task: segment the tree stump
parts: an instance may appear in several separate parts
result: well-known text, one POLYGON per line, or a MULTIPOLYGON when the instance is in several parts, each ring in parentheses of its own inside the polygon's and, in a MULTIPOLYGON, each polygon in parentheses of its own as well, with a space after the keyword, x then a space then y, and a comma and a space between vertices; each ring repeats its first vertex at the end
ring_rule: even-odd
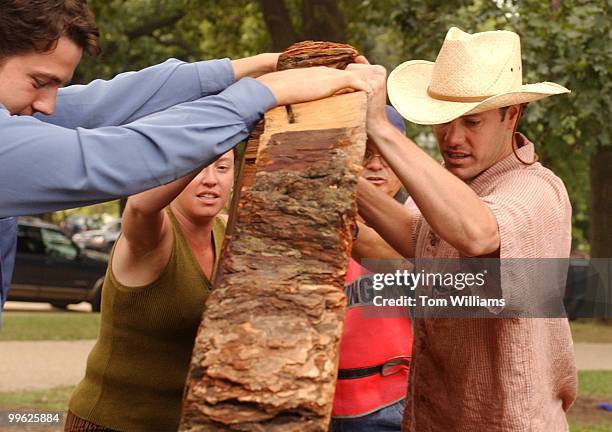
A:
POLYGON ((276 108, 265 115, 265 127, 259 141, 256 166, 249 176, 243 173, 244 182, 235 211, 234 224, 224 246, 214 289, 207 300, 203 320, 197 335, 185 392, 180 431, 327 431, 330 416, 337 371, 339 344, 346 301, 343 291, 343 280, 349 259, 356 213, 355 192, 365 146, 366 95, 361 91, 308 103, 276 108))

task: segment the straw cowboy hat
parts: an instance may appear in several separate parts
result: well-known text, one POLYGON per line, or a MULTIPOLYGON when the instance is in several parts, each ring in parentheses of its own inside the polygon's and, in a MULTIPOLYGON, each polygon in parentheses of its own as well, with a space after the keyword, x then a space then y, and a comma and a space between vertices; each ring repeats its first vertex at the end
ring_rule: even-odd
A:
POLYGON ((464 115, 477 113, 497 108, 534 101, 556 94, 570 93, 568 89, 555 83, 547 82, 532 84, 522 84, 522 73, 520 39, 516 33, 508 31, 493 31, 471 34, 466 33, 454 26, 448 32, 435 63, 422 60, 414 60, 403 63, 393 70, 389 76, 387 84, 389 98, 392 104, 407 120, 419 124, 438 124, 445 123, 464 115))

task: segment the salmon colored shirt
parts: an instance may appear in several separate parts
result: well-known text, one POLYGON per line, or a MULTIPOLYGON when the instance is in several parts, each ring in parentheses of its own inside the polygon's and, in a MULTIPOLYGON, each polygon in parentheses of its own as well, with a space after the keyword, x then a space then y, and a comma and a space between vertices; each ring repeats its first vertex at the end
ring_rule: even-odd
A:
MULTIPOLYGON (((414 341, 409 390, 404 418, 404 430, 412 432, 466 431, 509 432, 568 431, 566 413, 576 397, 577 381, 572 339, 567 318, 508 318, 498 319, 476 318, 416 318, 414 322, 414 341)), ((524 166, 513 154, 479 174, 469 185, 491 209, 497 220, 501 241, 499 258, 569 258, 571 240, 571 207, 563 182, 539 163, 524 166)), ((435 234, 422 216, 416 213, 412 233, 417 258, 459 258, 458 251, 435 234)), ((534 288, 518 278, 508 284, 502 269, 501 286, 504 298, 528 293, 534 288)), ((521 134, 516 136, 520 147, 517 152, 523 161, 533 161, 535 147, 521 134)))

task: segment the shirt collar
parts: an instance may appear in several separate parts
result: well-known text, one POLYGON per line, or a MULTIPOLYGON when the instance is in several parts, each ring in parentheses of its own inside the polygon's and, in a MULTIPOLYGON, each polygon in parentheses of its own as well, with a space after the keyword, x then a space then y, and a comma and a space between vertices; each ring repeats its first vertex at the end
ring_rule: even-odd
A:
MULTIPOLYGON (((527 166, 517 158, 513 151, 512 153, 487 169, 481 173, 467 184, 477 193, 482 192, 491 182, 491 180, 505 173, 519 169, 523 169, 527 166)), ((527 139, 524 135, 520 133, 515 134, 516 143, 518 147, 515 151, 518 156, 522 161, 529 162, 534 161, 535 153, 534 144, 527 139)))

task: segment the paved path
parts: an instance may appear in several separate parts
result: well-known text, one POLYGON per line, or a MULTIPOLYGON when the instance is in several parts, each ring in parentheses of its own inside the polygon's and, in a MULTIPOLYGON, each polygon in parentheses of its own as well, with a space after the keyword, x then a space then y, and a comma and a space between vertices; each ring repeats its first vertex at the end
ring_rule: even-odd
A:
MULTIPOLYGON (((84 375, 87 356, 94 344, 93 339, 83 341, 46 341, 0 342, 0 392, 19 390, 41 389, 62 386, 74 385, 79 382, 84 375)), ((577 365, 580 370, 612 370, 612 344, 579 343, 575 344, 577 365)))
MULTIPOLYGON (((3 311, 29 312, 34 311, 57 312, 61 310, 54 308, 48 303, 29 302, 7 301, 4 306, 3 311)), ((91 305, 86 302, 80 302, 82 303, 68 305, 67 309, 70 311, 91 312, 91 305)))
POLYGON ((87 356, 96 341, 90 340, 82 341, 6 341, 0 342, 0 391, 27 390, 73 385, 79 382, 84 377, 87 356))
POLYGON ((612 343, 576 343, 575 345, 576 363, 579 370, 612 370, 612 343))

